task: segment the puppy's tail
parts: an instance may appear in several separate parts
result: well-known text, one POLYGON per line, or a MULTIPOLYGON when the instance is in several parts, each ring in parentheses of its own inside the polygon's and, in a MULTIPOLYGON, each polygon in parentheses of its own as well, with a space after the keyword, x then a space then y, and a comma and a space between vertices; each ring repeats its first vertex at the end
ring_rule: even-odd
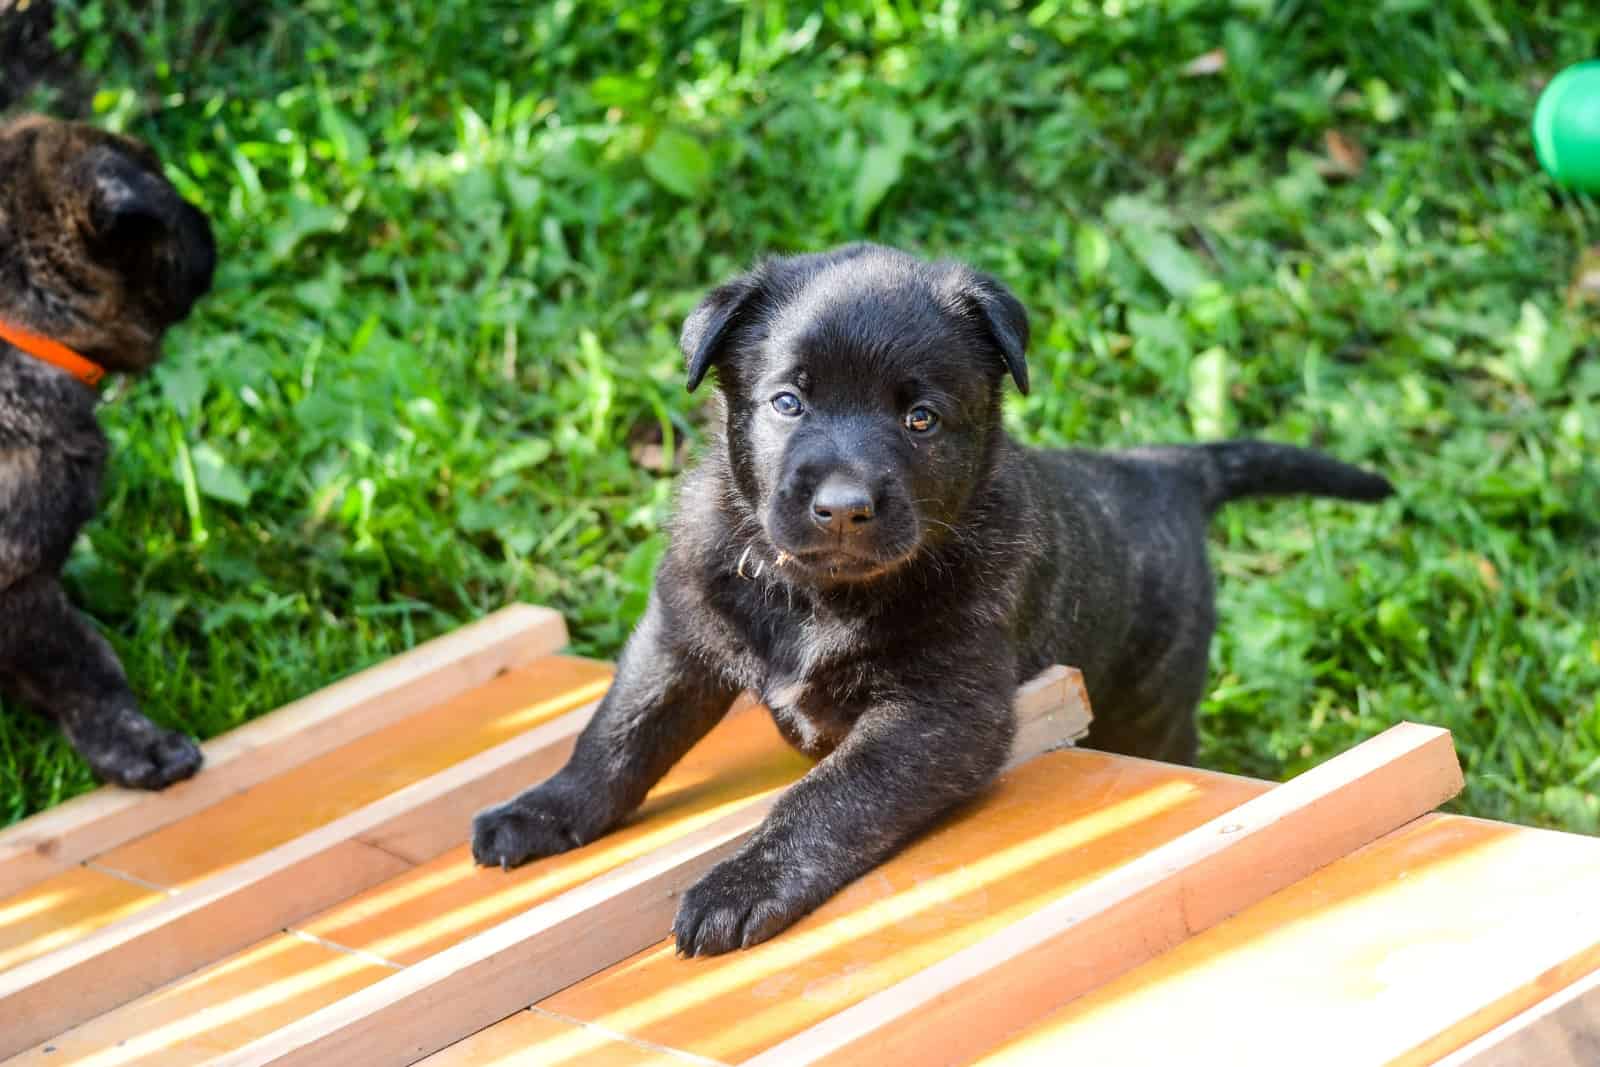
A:
POLYGON ((1209 512, 1230 501, 1244 497, 1307 494, 1367 502, 1383 500, 1393 494, 1392 484, 1382 476, 1309 449, 1254 440, 1235 440, 1196 445, 1190 452, 1205 460, 1205 502, 1209 512))

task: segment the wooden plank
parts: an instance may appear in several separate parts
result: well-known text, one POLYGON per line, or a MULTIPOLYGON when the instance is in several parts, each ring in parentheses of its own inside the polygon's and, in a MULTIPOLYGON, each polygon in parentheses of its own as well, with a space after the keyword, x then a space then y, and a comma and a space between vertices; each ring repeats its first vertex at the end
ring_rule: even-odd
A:
POLYGON ((438 855, 467 835, 470 813, 559 768, 597 705, 596 701, 225 871, 66 947, 0 976, 0 1017, 12 1020, 0 1035, 0 1056, 8 1055, 67 1029, 411 868, 413 863, 438 855), (385 846, 392 841, 410 853, 398 856, 385 846))
POLYGON ((99 871, 80 867, 71 869, 0 904, 0 973, 76 940, 95 928, 142 909, 162 899, 163 893, 99 871))
MULTIPOLYGON (((774 798, 766 797, 691 835, 469 939, 217 1061, 221 1064, 316 1064, 370 1062, 413 1062, 655 942, 671 924, 678 896, 721 859, 735 852, 768 813, 774 798)), ((1064 669, 1054 668, 1021 689, 1016 705, 1021 724, 1043 715, 1054 715, 1062 733, 1046 738, 1031 729, 1019 730, 1019 744, 1050 747, 1087 728, 1087 708, 1061 716, 1061 700, 1074 692, 1064 669)), ((1014 748, 1013 763, 1036 755, 1036 748, 1014 748)))
POLYGON ((1087 733, 1091 717, 1089 698, 1080 672, 1060 666, 1052 666, 1033 678, 1018 696, 1017 730, 1012 745, 1013 756, 1011 766, 1057 747, 1063 747, 1080 739, 1087 733))
POLYGON ((190 886, 508 741, 533 728, 603 696, 613 675, 609 664, 565 655, 551 655, 516 669, 218 803, 195 816, 170 825, 98 856, 96 866, 168 888, 190 886))
MULTIPOLYGON (((1071 1062, 1108 1065, 1204 1062, 1239 1067, 1279 1067, 1289 1049, 1296 1067, 1342 1067, 1371 1064, 1422 1067, 1600 964, 1600 909, 1593 903, 1600 883, 1600 839, 1453 816, 1432 815, 1416 820, 1066 1005, 982 1058, 985 1067, 1071 1062), (1241 1005, 1248 1005, 1248 1025, 1240 1025, 1241 1005), (1337 1035, 1307 1042, 1306 1034, 1337 1035)), ((1560 1056, 1542 1054, 1526 1063, 1562 1065, 1560 1056)), ((1569 1062, 1600 1063, 1599 1056, 1569 1062)))
MULTIPOLYGON (((1436 1061, 1437 1067, 1591 1067, 1600 1062, 1600 970, 1593 970, 1567 985, 1561 980, 1567 976, 1554 969, 1538 977, 1540 982, 1552 988, 1547 998, 1436 1061)), ((1516 907, 1541 907, 1538 901, 1517 902, 1516 907)), ((1600 967, 1600 960, 1591 956, 1591 962, 1600 967)))
MULTIPOLYGON (((92 1020, 6 1061, 5 1067, 61 1067, 67 1063, 100 1067, 185 1067, 207 1063, 223 1051, 240 1046, 394 973, 390 967, 289 934, 274 934, 224 962, 208 967, 144 997, 139 1004, 140 1028, 130 1030, 116 1013, 92 1020)), ((356 1060, 350 1067, 366 1067, 374 1061, 356 1060)))
POLYGON ((217 801, 484 682, 503 671, 559 649, 567 643, 566 628, 558 612, 527 605, 514 605, 337 683, 204 744, 205 767, 196 777, 154 794, 106 786, 0 831, 0 900, 84 860, 210 806, 217 801))
MULTIPOLYGON (((659 782, 635 819, 586 847, 508 872, 475 867, 466 843, 337 905, 288 931, 337 950, 392 968, 413 963, 712 822, 759 795, 781 790, 812 766, 782 740, 768 713, 736 709, 659 782)), ((234 1025, 217 1032, 188 1029, 168 1030, 169 1044, 153 1046, 145 1036, 186 1014, 218 1014, 209 991, 185 977, 45 1042, 53 1046, 92 1035, 104 1057, 121 1042, 180 1060, 193 1056, 197 1042, 210 1055, 243 1045, 226 1042, 245 1033, 234 1025)), ((270 1003, 285 989, 315 987, 318 973, 252 964, 253 947, 234 954, 201 973, 232 975, 236 969, 258 976, 261 984, 251 987, 236 980, 230 988, 243 1003, 270 1003)), ((316 957, 295 956, 309 966, 321 967, 316 957)))
POLYGON ((633 1038, 726 1063, 739 1063, 1005 928, 1070 890, 1090 883, 1146 852, 1273 788, 1268 783, 1086 750, 1048 753, 1005 777, 983 801, 956 814, 826 902, 780 937, 749 951, 690 961, 678 958, 670 937, 536 1004, 542 1008, 633 1038))
MULTIPOLYGON (((612 677, 609 665, 572 656, 547 656, 340 748, 100 857, 93 872, 74 868, 39 883, 0 907, 10 911, 12 901, 27 913, 43 901, 55 904, 39 921, 66 920, 45 933, 51 950, 60 949, 162 899, 162 894, 197 888, 204 880, 387 796, 602 696, 612 677), (110 893, 83 894, 85 875, 92 874, 101 890, 112 880, 155 890, 128 903, 110 893)), ((388 836, 404 847, 403 835, 443 826, 455 813, 450 842, 466 837, 469 812, 445 799, 436 811, 415 814, 427 824, 414 826, 411 817, 396 820, 384 836, 367 842, 386 850, 388 836)), ((35 941, 39 932, 23 925, 0 929, 0 955, 43 956, 18 941, 35 941)), ((492 794, 493 782, 466 797, 492 794)), ((515 770, 500 776, 510 790, 515 770)), ((546 772, 550 764, 542 760, 531 773, 546 772)), ((515 745, 501 755, 515 756, 515 745)))
POLYGON ((1404 723, 1130 863, 1097 882, 1061 898, 1001 932, 749 1060, 750 1064, 870 1063, 881 1059, 885 1048, 912 1064, 966 1062, 1067 1002, 1435 807, 1461 789, 1461 774, 1447 730, 1404 723))
MULTIPOLYGON (((42 881, 0 907, 31 910, 41 901, 55 903, 39 920, 65 919, 49 934, 53 949, 87 936, 169 893, 192 889, 202 881, 385 797, 602 696, 609 684, 612 669, 605 663, 553 654, 507 672, 478 687, 361 738, 246 791, 96 858, 96 872, 156 891, 127 906, 98 893, 100 908, 82 897, 84 869, 75 868, 42 881)), ((6 955, 38 932, 21 929, 0 929, 0 955, 6 955)), ((466 835, 466 817, 454 827, 459 840, 466 835)), ((406 832, 406 819, 392 827, 396 834, 406 832)))
MULTIPOLYGON (((275 879, 254 860, 218 878, 230 885, 169 898, 49 955, 30 961, 0 976, 0 1058, 17 1053, 140 996, 211 961, 243 947, 285 924, 279 917, 299 913, 302 899, 316 904, 346 896, 410 868, 403 861, 356 841, 343 839, 318 850, 295 865, 296 879, 275 879), (238 878, 261 893, 227 891, 238 878)), ((268 855, 262 861, 277 862, 281 857, 268 855)))
POLYGON ((297 928, 320 939, 404 965, 413 964, 712 823, 761 795, 780 791, 807 772, 812 764, 782 740, 769 714, 760 708, 730 714, 658 783, 634 817, 588 846, 507 871, 476 867, 468 844, 460 845, 429 862, 354 897, 300 924, 297 928))
POLYGON ((686 1064, 714 1065, 716 1061, 688 1055, 674 1049, 623 1040, 614 1034, 535 1008, 518 1013, 421 1061, 428 1067, 550 1067, 553 1063, 576 1067, 682 1067, 686 1064))

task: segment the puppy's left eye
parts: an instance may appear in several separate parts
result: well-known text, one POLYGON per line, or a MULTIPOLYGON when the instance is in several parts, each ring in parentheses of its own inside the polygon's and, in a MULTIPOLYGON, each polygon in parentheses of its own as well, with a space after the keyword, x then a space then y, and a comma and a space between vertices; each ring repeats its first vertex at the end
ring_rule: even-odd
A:
POLYGON ((773 407, 779 414, 789 417, 799 416, 804 410, 803 404, 795 394, 785 391, 777 394, 772 398, 771 403, 773 407))
POLYGON ((937 414, 925 406, 919 406, 911 409, 904 417, 904 425, 911 432, 921 434, 929 433, 938 425, 939 419, 937 414))

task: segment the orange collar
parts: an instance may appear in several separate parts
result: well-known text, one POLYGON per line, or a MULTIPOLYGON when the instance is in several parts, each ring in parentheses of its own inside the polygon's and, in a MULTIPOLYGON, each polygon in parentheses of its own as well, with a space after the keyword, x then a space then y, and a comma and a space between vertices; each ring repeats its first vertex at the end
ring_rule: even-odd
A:
POLYGON ((0 318, 0 338, 28 355, 66 371, 87 387, 96 389, 107 372, 104 368, 54 340, 33 333, 0 318))

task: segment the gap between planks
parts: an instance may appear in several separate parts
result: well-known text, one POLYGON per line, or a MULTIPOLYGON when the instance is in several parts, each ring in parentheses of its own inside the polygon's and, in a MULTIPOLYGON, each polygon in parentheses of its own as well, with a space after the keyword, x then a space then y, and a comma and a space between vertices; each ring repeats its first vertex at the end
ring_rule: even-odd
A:
POLYGON ((206 762, 197 776, 155 793, 106 786, 0 831, 0 899, 8 897, 74 865, 201 810, 276 775, 565 646, 568 633, 560 614, 547 608, 518 603, 336 683, 203 744, 206 762))
POLYGON ((1461 790, 1462 776, 1448 731, 1406 722, 1183 835, 910 978, 856 1004, 746 1062, 753 1067, 799 1064, 875 1064, 889 1048, 908 1063, 966 1063, 1064 1004, 1429 811, 1461 790))
MULTIPOLYGON (((659 941, 670 925, 678 896, 718 861, 734 852, 760 823, 776 798, 764 797, 702 829, 464 941, 213 1062, 219 1065, 373 1063, 413 1062, 527 1008, 543 998, 659 941)), ((1070 742, 1088 729, 1089 712, 1079 673, 1055 666, 1020 688, 1016 703, 1018 729, 1010 766, 1070 742)))

